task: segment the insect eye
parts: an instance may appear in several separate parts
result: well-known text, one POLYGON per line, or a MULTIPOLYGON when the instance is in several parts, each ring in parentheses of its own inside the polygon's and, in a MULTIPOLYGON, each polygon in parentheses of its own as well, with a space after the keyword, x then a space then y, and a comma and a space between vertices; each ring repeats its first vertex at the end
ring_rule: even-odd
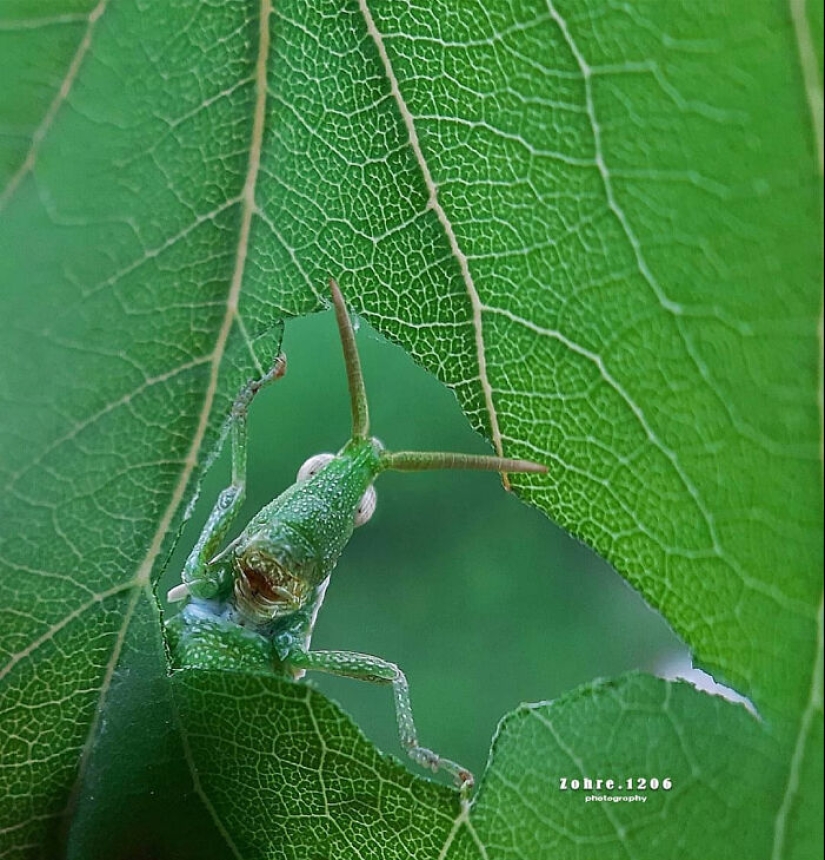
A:
POLYGON ((375 510, 377 502, 377 496, 374 487, 370 486, 362 497, 356 510, 354 521, 355 528, 366 523, 372 516, 375 510))
POLYGON ((297 482, 301 482, 310 479, 315 475, 328 463, 333 459, 335 455, 330 453, 321 453, 311 457, 302 464, 297 474, 297 482))

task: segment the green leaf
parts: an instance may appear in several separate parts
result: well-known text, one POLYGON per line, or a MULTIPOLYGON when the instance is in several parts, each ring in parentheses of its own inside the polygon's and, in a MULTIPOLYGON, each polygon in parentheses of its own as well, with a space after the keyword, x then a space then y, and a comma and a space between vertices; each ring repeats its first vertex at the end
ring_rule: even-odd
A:
POLYGON ((552 704, 524 706, 503 722, 493 748, 493 766, 468 822, 457 823, 451 857, 483 857, 480 846, 494 846, 494 856, 544 858, 563 856, 705 858, 711 856, 765 856, 772 839, 774 785, 781 780, 784 767, 781 751, 743 707, 732 707, 719 698, 699 694, 685 683, 669 684, 649 677, 627 676, 615 681, 585 688, 552 704), (624 788, 599 788, 594 784, 597 776, 624 788), (599 802, 604 797, 622 798, 613 802, 599 802))
POLYGON ((485 4, 177 3, 4 3, 0 37, 0 222, 2 446, 0 684, 0 855, 9 857, 68 856, 343 856, 811 856, 821 850, 822 742, 821 427, 822 17, 813 4, 754 8, 749 4, 485 4), (471 423, 508 454, 547 461, 548 477, 513 480, 520 494, 600 552, 671 623, 703 666, 753 700, 761 719, 681 686, 632 676, 517 713, 505 721, 475 806, 461 811, 454 796, 380 757, 335 708, 318 695, 274 678, 188 673, 168 678, 152 583, 161 572, 236 390, 271 359, 280 342, 278 319, 319 309, 327 276, 335 274, 356 310, 453 389, 471 423), (616 769, 633 776, 673 777, 674 788, 641 804, 596 805, 556 789, 561 776, 606 777, 616 769), (168 778, 156 808, 146 798, 168 778))

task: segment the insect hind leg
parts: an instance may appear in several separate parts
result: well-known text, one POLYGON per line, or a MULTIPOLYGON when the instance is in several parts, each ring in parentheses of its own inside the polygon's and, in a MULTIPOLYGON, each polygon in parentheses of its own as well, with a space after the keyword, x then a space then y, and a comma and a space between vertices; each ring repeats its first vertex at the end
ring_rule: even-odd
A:
POLYGON ((299 669, 321 671, 331 674, 383 685, 392 684, 400 742, 410 757, 419 765, 435 772, 441 770, 451 775, 463 796, 467 796, 473 787, 474 779, 470 771, 454 761, 442 757, 433 751, 419 744, 411 706, 408 682, 402 670, 395 664, 374 656, 349 651, 311 651, 291 653, 284 662, 299 669))

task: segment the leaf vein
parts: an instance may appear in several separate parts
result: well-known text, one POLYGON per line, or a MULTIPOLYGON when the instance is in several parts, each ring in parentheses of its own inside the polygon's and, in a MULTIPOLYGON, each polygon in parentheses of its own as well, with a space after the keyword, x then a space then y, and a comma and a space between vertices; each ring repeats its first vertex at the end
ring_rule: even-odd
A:
POLYGON ((771 860, 781 860, 785 853, 786 841, 786 827, 793 803, 799 794, 801 773, 808 739, 813 728, 814 718, 818 712, 821 716, 823 708, 823 650, 825 635, 823 620, 823 598, 821 594, 817 620, 817 636, 816 651, 809 698, 801 717, 791 759, 787 782, 774 823, 774 838, 771 860))
POLYGON ((493 397, 493 389, 488 377, 486 351, 483 333, 482 304, 469 265, 469 260, 459 244, 455 229, 438 199, 438 190, 418 139, 414 118, 402 94, 381 34, 376 25, 366 0, 359 0, 359 5, 369 33, 375 44, 391 89, 392 94, 408 132, 409 141, 428 191, 428 207, 434 211, 444 231, 453 255, 458 263, 472 310, 471 319, 474 332, 479 378, 490 427, 491 438, 496 452, 500 457, 503 453, 502 437, 499 425, 498 416, 493 397))
POLYGON ((99 0, 98 5, 89 13, 87 28, 71 60, 66 73, 40 124, 33 133, 32 140, 24 160, 9 181, 0 196, 0 212, 12 197, 26 175, 34 169, 41 146, 49 132, 56 116, 70 94, 78 73, 89 50, 96 25, 108 5, 108 0, 99 0))
POLYGON ((791 16, 793 23, 799 57, 816 145, 817 150, 819 173, 823 173, 824 152, 823 133, 823 94, 818 72, 818 63, 811 32, 805 9, 805 0, 789 0, 791 16))

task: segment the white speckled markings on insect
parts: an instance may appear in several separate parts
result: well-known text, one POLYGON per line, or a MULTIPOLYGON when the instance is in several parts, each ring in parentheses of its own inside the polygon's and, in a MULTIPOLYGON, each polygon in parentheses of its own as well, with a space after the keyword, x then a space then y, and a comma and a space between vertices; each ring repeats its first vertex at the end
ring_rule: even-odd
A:
POLYGON ((354 529, 368 521, 376 505, 374 482, 382 472, 457 469, 541 473, 547 468, 530 461, 442 452, 390 452, 369 433, 368 404, 351 322, 340 289, 334 281, 329 282, 345 359, 352 411, 352 437, 337 454, 319 454, 309 459, 298 472, 296 483, 263 508, 234 540, 218 551, 244 499, 246 476, 246 417, 250 401, 263 386, 282 377, 287 365, 283 355, 278 356, 266 376, 245 386, 235 401, 231 415, 232 453, 232 484, 222 491, 182 571, 182 583, 169 591, 169 601, 187 601, 181 612, 168 620, 166 627, 175 667, 254 669, 299 678, 310 669, 393 687, 400 740, 412 759, 425 768, 448 771, 465 796, 473 786, 473 776, 466 768, 419 745, 405 675, 396 665, 381 658, 354 652, 310 650, 311 635, 332 572, 354 529))

